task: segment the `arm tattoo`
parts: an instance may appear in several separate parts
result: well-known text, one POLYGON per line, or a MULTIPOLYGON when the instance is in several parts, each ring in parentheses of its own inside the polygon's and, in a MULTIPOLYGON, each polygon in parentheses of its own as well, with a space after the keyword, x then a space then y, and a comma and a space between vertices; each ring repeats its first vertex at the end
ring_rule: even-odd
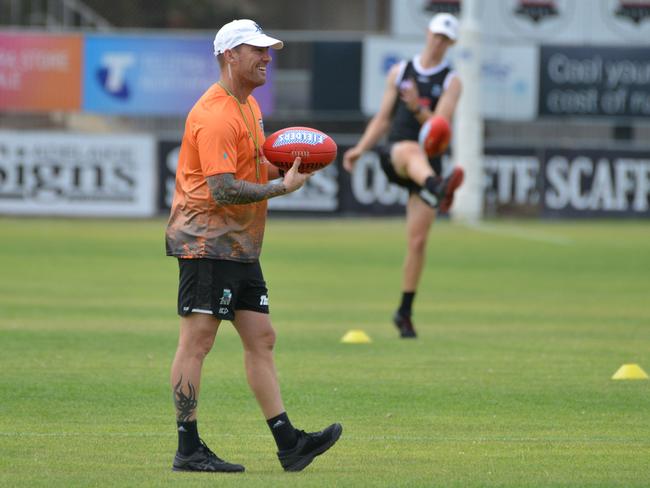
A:
POLYGON ((286 189, 282 181, 275 181, 265 184, 257 184, 242 180, 235 179, 234 175, 230 173, 208 176, 206 180, 215 201, 221 205, 236 205, 245 204, 262 201, 286 193, 286 189))
POLYGON ((173 395, 177 416, 177 421, 182 422, 189 421, 195 412, 197 405, 196 388, 189 380, 187 383, 188 394, 187 395, 183 392, 182 383, 182 376, 181 376, 178 383, 174 387, 173 395))

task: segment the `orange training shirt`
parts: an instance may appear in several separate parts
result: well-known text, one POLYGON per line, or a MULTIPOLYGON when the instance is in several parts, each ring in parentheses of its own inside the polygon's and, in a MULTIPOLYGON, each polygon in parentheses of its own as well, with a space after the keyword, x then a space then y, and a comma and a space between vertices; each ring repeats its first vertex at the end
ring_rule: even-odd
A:
POLYGON ((205 177, 232 172, 236 179, 261 184, 269 182, 266 165, 260 163, 258 180, 256 174, 255 147, 254 136, 257 131, 257 148, 261 148, 265 138, 263 128, 262 115, 256 100, 251 95, 246 104, 241 104, 215 82, 201 97, 188 114, 178 160, 175 191, 166 233, 166 255, 182 258, 208 258, 247 262, 254 262, 259 258, 264 232, 267 208, 267 201, 241 205, 218 205, 212 196, 205 177))

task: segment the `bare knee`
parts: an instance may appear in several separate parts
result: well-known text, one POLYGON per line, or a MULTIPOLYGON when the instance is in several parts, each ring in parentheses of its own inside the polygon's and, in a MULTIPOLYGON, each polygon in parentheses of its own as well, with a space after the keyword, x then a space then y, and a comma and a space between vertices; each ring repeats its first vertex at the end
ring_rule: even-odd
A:
POLYGON ((211 350, 214 342, 214 338, 202 338, 195 343, 194 354, 197 358, 204 359, 208 354, 211 350))
POLYGON ((245 344, 245 348, 250 352, 257 353, 268 353, 272 351, 275 345, 276 339, 276 333, 272 327, 268 327, 261 331, 245 344))
POLYGON ((426 178, 432 174, 432 169, 423 151, 417 142, 413 141, 403 141, 393 145, 391 152, 391 159, 395 170, 398 175, 402 177, 411 179, 419 185, 423 185, 426 178))
POLYGON ((260 335, 259 340, 260 347, 269 350, 273 350, 274 346, 276 342, 276 335, 275 330, 271 327, 269 327, 260 335))
POLYGON ((391 151, 391 160, 397 174, 403 177, 408 177, 409 171, 409 167, 412 163, 413 159, 418 157, 417 156, 418 147, 416 142, 410 141, 404 141, 393 144, 391 151))
POLYGON ((206 357, 213 347, 215 336, 211 334, 192 334, 194 335, 182 337, 178 345, 179 352, 185 357, 190 357, 201 361, 206 357))
POLYGON ((411 235, 409 238, 408 245, 409 252, 413 254, 422 255, 426 252, 427 238, 427 234, 419 234, 415 235, 411 235))

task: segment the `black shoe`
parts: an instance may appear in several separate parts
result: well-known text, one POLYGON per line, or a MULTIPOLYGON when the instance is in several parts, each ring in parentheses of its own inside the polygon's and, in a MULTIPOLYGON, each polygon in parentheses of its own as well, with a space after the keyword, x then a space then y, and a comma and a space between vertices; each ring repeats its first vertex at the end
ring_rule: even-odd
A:
POLYGON ((393 321, 400 333, 400 337, 405 338, 416 338, 417 336, 414 326, 411 320, 410 316, 402 315, 398 310, 393 317, 393 321))
POLYGON ((243 465, 229 463, 221 459, 212 452, 201 439, 201 444, 197 450, 190 455, 185 456, 178 452, 176 454, 173 463, 173 471, 209 472, 244 472, 245 469, 243 465))
POLYGON ((333 446, 339 438, 342 432, 342 427, 338 422, 331 425, 322 431, 313 433, 307 433, 303 431, 297 431, 298 440, 296 446, 291 449, 280 451, 277 454, 281 464, 285 471, 301 471, 311 463, 315 457, 323 453, 333 446))

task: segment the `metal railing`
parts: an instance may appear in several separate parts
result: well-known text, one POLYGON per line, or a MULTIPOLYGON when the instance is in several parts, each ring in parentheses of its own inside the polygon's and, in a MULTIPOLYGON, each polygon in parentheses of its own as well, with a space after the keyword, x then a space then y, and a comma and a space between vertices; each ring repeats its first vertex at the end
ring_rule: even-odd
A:
POLYGON ((21 27, 43 27, 50 30, 81 28, 89 29, 106 30, 111 28, 111 24, 103 17, 79 0, 0 0, 0 24, 21 27))

